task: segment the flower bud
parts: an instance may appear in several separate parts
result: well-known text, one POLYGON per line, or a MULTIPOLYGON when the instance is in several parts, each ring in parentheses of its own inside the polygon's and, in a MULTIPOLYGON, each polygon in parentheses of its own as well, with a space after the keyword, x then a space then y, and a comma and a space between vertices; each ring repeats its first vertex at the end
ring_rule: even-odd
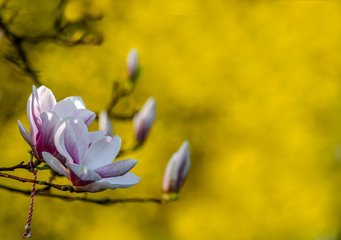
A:
POLYGON ((133 81, 137 79, 138 75, 139 66, 138 61, 138 51, 136 48, 132 48, 129 52, 127 56, 126 65, 127 63, 127 70, 128 78, 133 81))
POLYGON ((99 113, 99 130, 103 130, 106 131, 106 135, 109 136, 113 136, 113 127, 110 119, 108 115, 107 111, 104 110, 99 113))
POLYGON ((151 127, 155 120, 156 114, 156 103, 155 99, 151 96, 146 102, 140 112, 135 115, 133 119, 133 124, 135 136, 136 139, 139 144, 142 144, 145 140, 149 132, 151 127))
POLYGON ((188 141, 185 141, 181 146, 177 152, 173 154, 167 165, 164 176, 163 181, 162 189, 163 193, 178 193, 182 186, 187 176, 190 166, 190 156, 189 145, 188 141))

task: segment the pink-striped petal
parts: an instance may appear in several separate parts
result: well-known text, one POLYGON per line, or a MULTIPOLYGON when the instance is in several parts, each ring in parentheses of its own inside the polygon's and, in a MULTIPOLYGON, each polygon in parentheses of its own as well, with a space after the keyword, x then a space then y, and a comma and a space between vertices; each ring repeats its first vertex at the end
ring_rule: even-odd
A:
POLYGON ((45 151, 50 153, 54 155, 57 155, 57 151, 54 142, 54 132, 57 125, 60 121, 60 120, 56 113, 52 112, 43 112, 40 116, 42 123, 39 138, 36 145, 37 150, 39 154, 39 157, 42 157, 41 152, 45 151))
POLYGON ((74 116, 70 116, 62 120, 60 124, 59 124, 55 133, 55 137, 54 141, 58 151, 62 155, 67 159, 67 162, 71 162, 79 164, 81 160, 85 155, 89 145, 89 137, 87 128, 85 124, 78 118, 74 116))
POLYGON ((66 166, 69 168, 70 172, 70 179, 73 186, 84 186, 91 183, 103 179, 97 173, 90 169, 84 166, 71 163, 66 163, 66 166))

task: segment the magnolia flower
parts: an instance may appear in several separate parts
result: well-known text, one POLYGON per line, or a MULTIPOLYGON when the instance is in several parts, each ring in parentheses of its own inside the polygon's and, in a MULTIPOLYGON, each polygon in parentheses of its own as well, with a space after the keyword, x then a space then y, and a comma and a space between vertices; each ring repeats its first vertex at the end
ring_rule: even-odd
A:
POLYGON ((155 99, 151 97, 146 102, 140 112, 135 115, 133 119, 133 125, 136 139, 139 144, 143 143, 147 136, 153 123, 154 123, 156 115, 156 103, 155 99))
POLYGON ((110 119, 107 112, 107 111, 102 110, 99 114, 99 129, 105 131, 106 131, 106 135, 111 136, 113 136, 113 127, 110 119))
POLYGON ((70 116, 61 121, 56 128, 54 140, 57 149, 61 155, 65 157, 66 161, 65 166, 56 158, 46 151, 42 153, 45 161, 50 167, 59 173, 66 176, 70 181, 73 187, 77 191, 81 191, 96 192, 108 189, 125 188, 130 187, 138 183, 141 178, 129 172, 136 164, 138 160, 129 159, 113 162, 120 149, 121 141, 118 136, 113 137, 105 136, 98 138, 89 146, 89 133, 86 125, 78 117, 70 116), (65 167, 69 168, 69 172, 65 167))
POLYGON ((167 165, 164 176, 163 180, 162 191, 165 193, 178 193, 184 182, 188 173, 190 166, 190 156, 189 145, 188 141, 185 141, 177 152, 173 154, 167 165))
POLYGON ((138 60, 138 50, 135 48, 134 48, 130 50, 127 56, 127 60, 126 61, 128 77, 129 79, 134 80, 137 78, 138 74, 138 67, 139 69, 138 60))
POLYGON ((55 156, 58 155, 54 142, 53 136, 56 125, 65 117, 74 115, 79 117, 88 127, 94 119, 96 115, 91 111, 86 109, 83 100, 79 97, 69 97, 57 103, 52 91, 44 86, 42 86, 37 89, 33 85, 33 91, 29 98, 27 105, 27 114, 30 125, 30 135, 18 119, 19 131, 27 143, 31 146, 34 156, 38 159, 42 159, 42 152, 48 152, 55 156))

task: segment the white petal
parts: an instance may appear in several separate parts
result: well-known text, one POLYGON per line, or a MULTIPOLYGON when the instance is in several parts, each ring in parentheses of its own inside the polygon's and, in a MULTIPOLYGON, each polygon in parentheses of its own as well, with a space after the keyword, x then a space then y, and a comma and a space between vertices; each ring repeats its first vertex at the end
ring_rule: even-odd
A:
POLYGON ((20 133, 25 140, 31 147, 32 148, 34 147, 33 143, 28 132, 27 131, 18 119, 18 125, 20 133))
POLYGON ((72 96, 65 99, 66 100, 71 100, 73 102, 77 109, 86 109, 84 102, 81 97, 78 97, 72 96))
POLYGON ((69 178, 69 174, 67 170, 60 161, 53 156, 49 153, 47 152, 43 152, 42 154, 45 161, 51 168, 62 175, 64 175, 68 178, 69 178))
POLYGON ((56 104, 56 100, 51 90, 48 88, 44 86, 42 86, 37 89, 37 91, 39 99, 38 98, 41 112, 43 112, 50 111, 52 107, 56 104))
POLYGON ((107 178, 105 178, 99 181, 93 183, 83 187, 87 188, 86 189, 86 191, 93 192, 97 192, 102 191, 107 189, 126 188, 136 185, 140 180, 141 178, 130 172, 129 172, 124 175, 119 177, 107 178))
POLYGON ((87 109, 77 109, 73 111, 73 115, 77 116, 78 117, 89 127, 90 125, 96 117, 96 114, 93 112, 87 109))
POLYGON ((68 116, 74 115, 74 111, 78 109, 85 109, 85 106, 83 100, 79 97, 69 97, 56 103, 51 110, 52 111, 56 112, 60 118, 64 118, 68 116))
POLYGON ((93 132, 89 132, 89 144, 91 144, 100 138, 104 137, 106 133, 106 131, 91 131, 93 132))
POLYGON ((100 167, 104 166, 110 163, 114 160, 120 149, 121 144, 121 140, 118 136, 112 137, 107 136, 99 139, 92 143, 83 159, 81 164, 86 166, 91 169, 96 169, 100 167))
POLYGON ((68 162, 80 163, 81 159, 85 156, 89 143, 89 137, 87 128, 85 124, 78 118, 74 116, 70 116, 62 120, 59 124, 56 129, 55 135, 55 139, 54 139, 56 147, 60 154, 66 158, 68 162))
POLYGON ((67 151, 65 147, 64 135, 65 133, 66 123, 63 119, 63 121, 59 121, 61 122, 57 125, 54 135, 54 141, 57 151, 58 149, 59 154, 66 158, 67 163, 68 162, 72 162, 72 158, 71 157, 67 151))

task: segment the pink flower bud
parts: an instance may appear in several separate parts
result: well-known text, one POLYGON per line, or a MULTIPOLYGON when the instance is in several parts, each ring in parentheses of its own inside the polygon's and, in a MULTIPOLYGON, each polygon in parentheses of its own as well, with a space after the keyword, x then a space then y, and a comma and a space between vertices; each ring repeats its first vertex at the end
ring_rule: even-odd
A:
POLYGON ((165 193, 178 193, 182 186, 187 176, 190 166, 190 156, 189 145, 188 141, 185 141, 181 146, 177 152, 173 154, 173 155, 169 161, 166 168, 163 180, 162 191, 165 193))
POLYGON ((136 48, 134 48, 130 50, 127 56, 126 65, 127 63, 127 69, 128 77, 130 80, 134 80, 137 78, 138 74, 138 67, 139 69, 138 60, 138 52, 136 48))
POLYGON ((151 97, 146 102, 140 112, 135 115, 133 119, 133 123, 135 135, 137 142, 140 143, 140 144, 144 142, 150 130, 150 129, 153 124, 155 120, 156 114, 156 103, 155 99, 151 97))
POLYGON ((106 135, 109 136, 113 136, 113 127, 110 119, 107 112, 107 111, 102 110, 99 114, 99 130, 103 130, 106 131, 106 135))

